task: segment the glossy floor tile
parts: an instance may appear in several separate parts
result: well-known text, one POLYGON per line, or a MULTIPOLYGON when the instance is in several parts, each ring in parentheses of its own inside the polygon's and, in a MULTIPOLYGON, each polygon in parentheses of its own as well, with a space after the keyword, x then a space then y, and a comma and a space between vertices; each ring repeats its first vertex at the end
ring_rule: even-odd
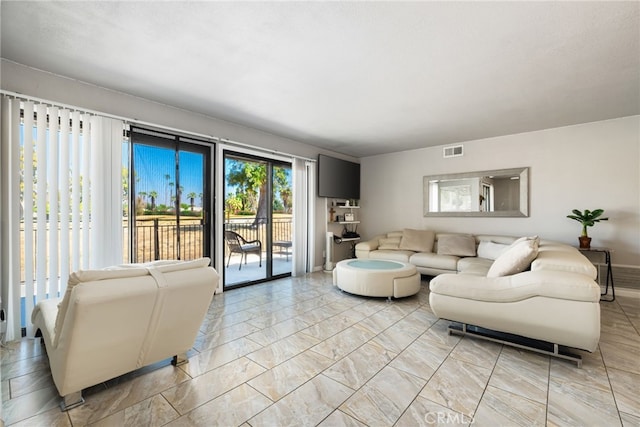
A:
POLYGON ((437 319, 428 306, 428 281, 424 278, 420 294, 389 302, 384 298, 365 298, 342 293, 331 284, 331 274, 315 273, 299 278, 290 278, 216 294, 189 355, 189 363, 175 368, 167 360, 84 390, 86 404, 63 413, 57 406, 59 398, 51 377, 46 352, 39 339, 25 339, 4 345, 0 358, 2 418, 6 425, 31 426, 318 426, 605 426, 640 426, 640 333, 640 299, 619 296, 615 302, 601 302, 602 331, 600 345, 594 353, 581 352, 584 366, 580 369, 571 362, 468 337, 447 335, 448 322, 437 319))

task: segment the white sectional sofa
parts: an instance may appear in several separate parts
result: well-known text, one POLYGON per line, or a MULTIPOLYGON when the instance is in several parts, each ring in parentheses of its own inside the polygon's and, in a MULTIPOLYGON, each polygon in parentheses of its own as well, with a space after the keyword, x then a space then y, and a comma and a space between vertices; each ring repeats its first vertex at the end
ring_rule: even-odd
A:
POLYGON ((477 329, 485 329, 541 341, 552 346, 547 353, 577 361, 580 366, 579 356, 564 357, 562 346, 591 351, 596 349, 600 334, 600 289, 595 280, 597 272, 592 263, 575 248, 565 244, 534 238, 519 238, 495 235, 472 235, 406 229, 380 235, 356 245, 356 257, 366 259, 389 259, 412 263, 421 274, 437 277, 430 280, 430 307, 438 317, 460 323, 464 333, 468 325, 477 329))
POLYGON ((506 247, 515 241, 517 237, 494 235, 473 235, 446 232, 436 233, 430 230, 416 230, 406 229, 376 236, 366 241, 359 242, 355 248, 356 257, 360 259, 387 259, 410 263, 416 266, 417 271, 425 275, 434 276, 445 273, 465 273, 486 274, 494 259, 477 257, 478 249, 483 253, 486 245, 488 256, 493 248, 496 254, 502 249, 499 245, 506 247), (409 242, 403 246, 403 242, 407 240, 407 236, 411 236, 409 242), (442 241, 447 241, 446 247, 441 246, 442 241), (485 242, 481 249, 479 246, 481 242, 485 242))
POLYGON ((187 362, 186 353, 192 346, 218 284, 218 273, 210 266, 208 257, 192 261, 165 261, 117 266, 101 270, 87 270, 71 273, 64 297, 39 301, 32 314, 32 323, 41 334, 47 353, 54 383, 63 399, 61 409, 66 410, 83 403, 82 389, 92 386, 142 367, 174 356, 174 364, 187 362))

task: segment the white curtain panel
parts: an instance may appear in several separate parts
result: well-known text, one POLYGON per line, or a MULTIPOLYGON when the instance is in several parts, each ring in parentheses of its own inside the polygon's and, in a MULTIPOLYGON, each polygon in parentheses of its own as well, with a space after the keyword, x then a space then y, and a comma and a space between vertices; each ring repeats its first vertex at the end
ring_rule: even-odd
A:
POLYGON ((21 335, 20 301, 24 296, 25 304, 24 317, 28 337, 33 335, 30 317, 35 302, 45 298, 56 297, 64 293, 69 273, 76 270, 101 267, 121 263, 123 258, 122 167, 123 122, 63 108, 2 96, 2 177, 0 214, 2 218, 2 303, 8 315, 6 340, 20 339, 21 335))
POLYGON ((307 198, 307 226, 306 230, 307 236, 307 266, 306 271, 311 273, 314 269, 315 257, 315 246, 316 219, 315 215, 316 209, 316 203, 317 183, 316 179, 317 175, 316 168, 316 162, 312 161, 305 161, 306 168, 307 184, 306 196, 307 198))
POLYGON ((314 246, 313 230, 315 230, 314 205, 315 199, 314 195, 316 190, 312 187, 315 177, 315 163, 299 158, 293 158, 293 194, 294 198, 293 233, 293 241, 292 276, 299 276, 311 271, 313 266, 314 246))

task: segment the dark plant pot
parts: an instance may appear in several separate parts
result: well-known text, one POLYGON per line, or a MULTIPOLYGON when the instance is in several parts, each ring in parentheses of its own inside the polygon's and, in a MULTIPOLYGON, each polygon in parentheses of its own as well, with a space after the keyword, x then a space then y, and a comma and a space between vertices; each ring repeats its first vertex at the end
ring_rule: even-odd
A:
POLYGON ((584 236, 580 236, 579 239, 579 247, 582 249, 590 249, 590 244, 592 239, 589 237, 584 236))

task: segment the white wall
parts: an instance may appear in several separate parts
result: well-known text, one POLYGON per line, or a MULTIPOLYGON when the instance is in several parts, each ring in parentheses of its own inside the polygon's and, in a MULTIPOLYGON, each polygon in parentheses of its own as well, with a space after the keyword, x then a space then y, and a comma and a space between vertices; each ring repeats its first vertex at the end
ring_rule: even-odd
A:
POLYGON ((361 229, 364 237, 402 228, 426 228, 459 232, 507 234, 516 236, 538 234, 542 237, 576 245, 581 229, 580 223, 566 218, 572 209, 604 209, 610 221, 597 224, 587 230, 593 239, 592 246, 605 246, 613 249, 612 262, 617 265, 640 266, 640 116, 624 118, 500 137, 464 142, 464 157, 442 158, 442 147, 433 147, 361 159, 362 176, 361 229), (530 216, 526 218, 455 218, 423 217, 423 176, 530 166, 530 216))
MULTIPOLYGON (((351 157, 329 151, 247 127, 150 101, 122 93, 109 90, 89 84, 27 67, 10 61, 2 60, 0 71, 0 83, 3 90, 99 112, 138 120, 154 124, 214 137, 222 138, 283 153, 314 159, 321 153, 353 161, 358 161, 351 157)), ((316 230, 315 267, 321 268, 323 261, 322 255, 325 247, 325 199, 316 199, 316 213, 317 225, 316 230)))
MULTIPOLYGON (((575 244, 581 225, 565 217, 573 208, 586 209, 603 208, 611 219, 589 229, 594 244, 614 248, 613 264, 640 266, 640 116, 467 142, 464 157, 443 159, 441 146, 361 159, 362 167, 361 226, 357 229, 365 237, 381 232, 409 227, 468 232, 487 232, 517 235, 537 233, 544 237, 575 244), (530 218, 423 218, 422 213, 422 176, 427 175, 530 166, 530 218)), ((273 150, 315 159, 320 152, 353 161, 357 159, 252 129, 40 71, 2 60, 0 72, 0 81, 2 89, 44 99, 193 132, 229 139, 273 150)), ((321 266, 325 240, 325 199, 318 199, 316 203, 316 266, 321 266)))

